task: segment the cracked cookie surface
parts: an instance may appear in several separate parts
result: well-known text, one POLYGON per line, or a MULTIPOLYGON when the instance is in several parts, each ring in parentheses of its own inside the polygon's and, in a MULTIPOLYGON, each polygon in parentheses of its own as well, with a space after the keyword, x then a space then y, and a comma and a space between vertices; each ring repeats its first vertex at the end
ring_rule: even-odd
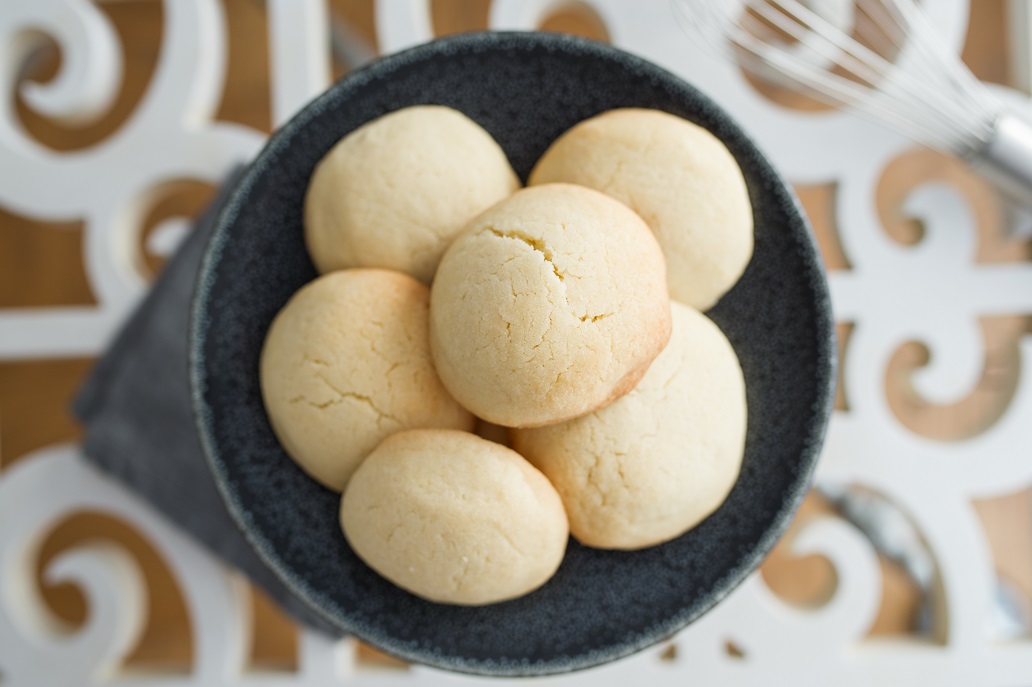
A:
POLYGON ((479 417, 503 426, 538 426, 561 421, 595 410, 630 390, 669 339, 671 325, 663 256, 647 225, 627 207, 598 192, 567 184, 553 184, 520 191, 474 219, 444 255, 432 288, 430 315, 431 350, 441 379, 455 398, 479 417))
POLYGON ((267 335, 261 357, 261 389, 270 422, 281 444, 298 465, 323 485, 340 492, 357 465, 380 441, 393 432, 420 427, 471 429, 475 419, 446 392, 433 367, 428 348, 428 288, 406 275, 386 270, 354 269, 329 273, 300 289, 275 318, 267 335))
POLYGON ((515 451, 468 433, 448 430, 412 430, 393 435, 380 444, 359 467, 342 496, 340 522, 351 548, 371 567, 396 585, 433 602, 479 606, 521 596, 540 586, 552 576, 562 560, 568 540, 567 520, 560 497, 546 478, 515 451))
POLYGON ((482 128, 459 111, 441 106, 415 106, 394 111, 357 128, 334 146, 316 167, 305 200, 305 242, 320 273, 351 267, 382 267, 406 272, 428 285, 447 246, 471 218, 514 192, 521 185, 499 144, 482 128))
POLYGON ((699 523, 722 503, 736 481, 743 456, 747 414, 744 381, 735 352, 715 323, 693 309, 673 303, 673 332, 670 342, 633 391, 603 409, 566 423, 535 429, 511 431, 513 446, 550 479, 561 495, 569 516, 571 533, 583 544, 599 548, 638 549, 673 539, 699 523))
POLYGON ((560 182, 574 183, 596 189, 628 205, 646 221, 657 237, 667 260, 670 298, 705 311, 736 283, 751 258, 753 247, 753 215, 746 184, 734 158, 720 140, 705 129, 676 116, 655 110, 629 108, 610 111, 579 123, 557 139, 536 164, 528 182, 532 185, 560 182))

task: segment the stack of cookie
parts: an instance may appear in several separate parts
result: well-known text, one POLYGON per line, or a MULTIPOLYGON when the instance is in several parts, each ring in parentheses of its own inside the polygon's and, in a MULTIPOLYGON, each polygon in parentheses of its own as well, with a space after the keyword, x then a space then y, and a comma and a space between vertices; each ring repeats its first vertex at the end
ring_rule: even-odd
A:
POLYGON ((615 110, 584 121, 560 137, 540 159, 524 189, 492 136, 463 115, 446 107, 422 106, 396 111, 353 131, 328 153, 311 178, 305 209, 305 240, 321 276, 298 292, 276 317, 267 335, 261 362, 262 391, 271 424, 286 452, 315 480, 341 493, 341 530, 355 553, 387 579, 421 597, 442 603, 485 604, 518 597, 546 583, 561 563, 570 534, 589 547, 638 550, 678 537, 718 508, 736 481, 744 450, 746 415, 744 380, 733 349, 718 328, 701 313, 737 282, 752 253, 752 213, 743 177, 730 153, 711 133, 673 115, 651 110, 615 110))

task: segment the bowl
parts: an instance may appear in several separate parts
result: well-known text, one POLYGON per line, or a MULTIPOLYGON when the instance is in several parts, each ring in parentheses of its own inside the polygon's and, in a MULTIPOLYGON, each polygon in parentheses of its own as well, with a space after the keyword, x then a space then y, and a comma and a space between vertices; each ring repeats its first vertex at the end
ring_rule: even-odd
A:
POLYGON ((836 346, 826 280, 809 226, 790 188, 729 115, 687 83, 647 61, 602 44, 564 35, 539 33, 479 33, 441 39, 377 61, 337 82, 276 132, 233 189, 208 246, 194 297, 190 364, 199 431, 215 479, 235 520, 263 560, 294 593, 330 624, 404 660, 462 672, 499 676, 543 675, 585 668, 623 657, 665 639, 713 607, 756 568, 784 530, 806 492, 832 409, 836 346), (463 111, 494 136, 523 180, 552 140, 579 121, 617 107, 662 109, 706 127, 725 143, 744 172, 755 215, 755 253, 740 282, 708 313, 726 334, 739 356, 747 386, 748 428, 741 474, 723 506, 694 529, 671 542, 637 552, 593 550, 571 540, 559 572, 541 588, 519 599, 477 608, 430 603, 398 588, 371 570, 350 550, 338 526, 339 497, 311 480, 288 458, 272 432, 261 400, 258 369, 262 342, 273 317, 295 291, 317 276, 303 243, 302 216, 306 186, 318 161, 340 138, 362 124, 391 111, 416 104, 441 104, 463 111))

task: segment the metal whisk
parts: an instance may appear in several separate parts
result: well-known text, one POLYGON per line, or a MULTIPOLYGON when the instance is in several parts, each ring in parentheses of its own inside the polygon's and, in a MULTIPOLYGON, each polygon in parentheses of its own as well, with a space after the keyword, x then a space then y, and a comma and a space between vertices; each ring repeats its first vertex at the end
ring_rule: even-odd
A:
POLYGON ((942 42, 921 8, 910 0, 672 0, 686 29, 725 51, 745 69, 761 79, 837 106, 851 108, 926 146, 959 156, 1012 200, 1032 210, 1032 125, 1006 109, 942 42))

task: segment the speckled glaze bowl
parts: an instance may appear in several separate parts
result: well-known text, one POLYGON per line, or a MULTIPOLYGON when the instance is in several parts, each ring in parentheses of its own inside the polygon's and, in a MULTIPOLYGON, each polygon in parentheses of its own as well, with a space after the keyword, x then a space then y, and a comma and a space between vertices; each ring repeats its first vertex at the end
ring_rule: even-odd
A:
POLYGON ((259 554, 295 593, 332 624, 399 658, 457 671, 498 676, 542 675, 581 669, 624 657, 668 637, 717 604, 759 564, 786 527, 806 491, 832 408, 835 367, 834 328, 825 278, 810 230, 789 187, 727 114, 685 82, 646 61, 601 44, 554 34, 488 33, 442 39, 381 60, 342 79, 276 132, 235 188, 208 248, 195 296, 190 363, 199 428, 214 476, 234 517, 259 554), (265 333, 275 314, 294 292, 317 275, 303 244, 302 211, 306 186, 317 162, 342 137, 365 122, 396 109, 417 104, 442 104, 464 112, 497 138, 523 180, 549 143, 577 122, 609 109, 632 106, 665 110, 707 127, 727 145, 744 171, 755 212, 755 254, 741 281, 709 313, 734 345, 746 376, 749 414, 746 451, 741 475, 723 507, 689 533, 664 545, 637 552, 594 551, 571 541, 560 571, 542 588, 520 599, 480 608, 432 604, 400 590, 365 566, 348 547, 337 524, 338 497, 303 474, 278 445, 266 417, 259 390, 259 355, 265 333))

